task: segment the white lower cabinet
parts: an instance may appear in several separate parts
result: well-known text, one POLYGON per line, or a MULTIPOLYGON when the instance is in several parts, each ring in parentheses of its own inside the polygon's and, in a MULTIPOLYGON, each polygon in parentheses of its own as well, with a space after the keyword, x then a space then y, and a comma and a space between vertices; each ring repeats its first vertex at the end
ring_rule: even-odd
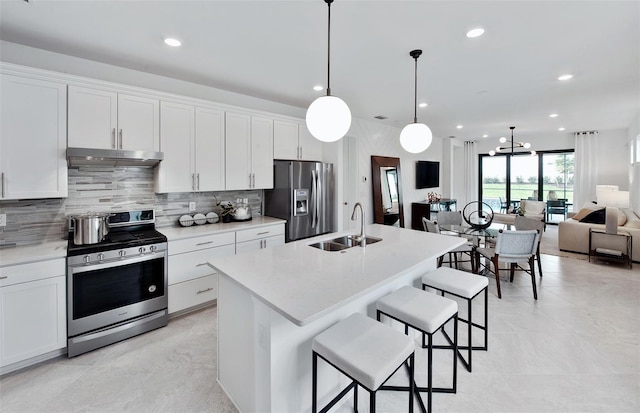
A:
POLYGON ((59 259, 12 266, 0 267, 0 373, 4 373, 6 366, 61 349, 66 348, 66 288, 65 259, 59 259))
POLYGON ((217 273, 206 263, 212 258, 231 255, 235 254, 235 232, 202 236, 174 241, 170 241, 168 248, 169 253, 168 264, 169 304, 169 314, 202 304, 217 298, 217 273))
POLYGON ((236 254, 272 247, 277 245, 281 245, 285 243, 284 232, 284 223, 282 224, 278 224, 236 231, 236 254))

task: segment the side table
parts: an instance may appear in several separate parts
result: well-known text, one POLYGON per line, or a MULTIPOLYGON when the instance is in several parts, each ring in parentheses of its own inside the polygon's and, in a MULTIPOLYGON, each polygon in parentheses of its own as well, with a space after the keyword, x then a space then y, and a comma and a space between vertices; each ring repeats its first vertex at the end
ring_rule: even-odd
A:
POLYGON ((622 262, 632 268, 632 258, 631 254, 632 250, 632 238, 629 233, 620 231, 615 234, 606 233, 604 230, 595 229, 591 228, 589 231, 589 260, 590 262, 592 257, 613 262, 622 262), (612 245, 612 248, 599 247, 597 240, 610 238, 606 245, 612 245))

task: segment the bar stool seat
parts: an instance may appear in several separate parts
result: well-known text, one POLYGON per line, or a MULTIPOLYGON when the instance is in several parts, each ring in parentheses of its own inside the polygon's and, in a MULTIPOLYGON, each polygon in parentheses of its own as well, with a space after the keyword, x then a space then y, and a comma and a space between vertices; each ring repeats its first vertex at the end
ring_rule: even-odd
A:
MULTIPOLYGON (((427 387, 415 387, 416 392, 427 392, 427 409, 420 397, 418 398, 423 411, 431 412, 432 396, 433 392, 455 393, 457 384, 457 321, 458 307, 456 301, 409 286, 404 286, 377 301, 377 319, 380 320, 383 314, 405 325, 405 334, 408 334, 408 326, 422 332, 422 347, 428 349, 427 364, 427 387), (454 323, 454 336, 452 348, 453 354, 453 384, 451 388, 434 388, 432 384, 433 373, 432 368, 433 352, 433 334, 440 330, 444 331, 443 327, 452 319, 454 323), (425 344, 425 336, 428 337, 428 344, 425 344)), ((406 391, 407 387, 395 386, 382 386, 380 390, 401 390, 406 391)))
MULTIPOLYGON (((433 271, 423 275, 422 279, 423 289, 429 287, 440 291, 443 297, 445 293, 447 293, 461 298, 467 300, 467 319, 458 317, 458 320, 467 324, 468 328, 467 337, 468 344, 464 346, 457 345, 457 352, 458 356, 469 372, 472 372, 472 350, 487 350, 488 332, 488 292, 488 279, 483 276, 477 275, 447 267, 441 267, 433 271), (473 322, 472 301, 475 298, 484 290, 484 325, 480 325, 473 322), (484 331, 484 344, 481 346, 472 346, 472 327, 478 328, 484 331), (467 360, 463 357, 460 350, 467 350, 467 360)), ((450 337, 443 331, 451 346, 452 344, 450 337)), ((450 346, 437 346, 434 348, 450 348, 450 346)))
MULTIPOLYGON (((325 330, 315 337, 312 342, 313 362, 313 412, 317 412, 317 357, 320 357, 354 381, 329 403, 322 411, 327 411, 352 388, 354 388, 354 407, 357 412, 357 384, 365 388, 370 392, 371 412, 375 411, 375 393, 405 362, 409 363, 411 387, 413 380, 413 363, 415 344, 410 338, 360 313, 355 313, 325 330)), ((413 411, 412 394, 411 390, 409 397, 410 406, 409 411, 413 411)))

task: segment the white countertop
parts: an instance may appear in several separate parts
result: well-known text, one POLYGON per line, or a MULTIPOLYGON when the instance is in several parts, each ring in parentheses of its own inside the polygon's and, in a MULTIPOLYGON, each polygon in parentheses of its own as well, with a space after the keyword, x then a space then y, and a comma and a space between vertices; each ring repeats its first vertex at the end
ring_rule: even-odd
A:
POLYGON ((55 241, 31 245, 14 247, 9 247, 0 249, 0 266, 6 266, 22 264, 60 258, 66 258, 68 241, 66 240, 55 241))
MULTIPOLYGON (((62 240, 23 246, 0 248, 0 266, 6 266, 22 264, 60 258, 66 258, 68 241, 62 240)), ((286 221, 276 218, 261 216, 257 216, 248 221, 199 225, 195 225, 188 227, 167 227, 157 228, 159 232, 167 236, 168 240, 174 240, 217 233, 229 232, 281 223, 286 221)))
POLYGON ((365 234, 383 239, 379 242, 362 248, 358 246, 341 251, 325 251, 308 246, 315 242, 334 238, 348 232, 329 234, 240 255, 211 259, 210 265, 242 286, 267 305, 297 325, 303 326, 368 291, 409 271, 428 260, 437 257, 467 241, 463 238, 380 225, 368 225, 365 234))
POLYGON ((161 227, 156 229, 167 237, 169 241, 218 233, 230 232, 244 229, 253 228, 281 223, 283 224, 287 221, 281 219, 265 216, 257 216, 248 221, 242 221, 226 223, 219 222, 214 224, 194 225, 187 227, 161 227))

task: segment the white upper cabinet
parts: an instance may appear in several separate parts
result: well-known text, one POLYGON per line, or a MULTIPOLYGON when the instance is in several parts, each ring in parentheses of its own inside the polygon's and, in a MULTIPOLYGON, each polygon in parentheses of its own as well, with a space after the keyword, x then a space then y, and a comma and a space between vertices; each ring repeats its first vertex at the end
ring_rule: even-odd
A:
POLYGON ((273 187, 273 123, 272 119, 240 113, 226 112, 225 132, 226 154, 226 190, 264 189, 273 187))
POLYGON ((322 161, 323 144, 311 134, 304 123, 298 125, 299 134, 298 138, 300 149, 300 159, 303 160, 318 161, 322 161))
POLYGON ((74 86, 69 86, 69 98, 68 109, 69 113, 68 142, 69 147, 84 147, 102 149, 118 149, 148 151, 159 151, 159 100, 149 97, 120 94, 112 91, 74 86))
POLYGON ((313 137, 307 129, 305 124, 280 120, 274 120, 274 159, 302 160, 307 160, 320 161, 322 157, 322 143, 313 137))
POLYGON ((225 189, 225 116, 224 111, 215 109, 200 107, 196 107, 195 112, 196 143, 195 154, 195 161, 197 177, 197 189, 200 191, 216 191, 225 189))
POLYGON ((209 191, 225 190, 224 172, 225 158, 224 143, 224 111, 213 109, 162 101, 161 106, 161 149, 164 154, 164 158, 157 168, 156 175, 156 193, 174 192, 209 191))
POLYGON ((0 80, 0 199, 6 200, 11 199, 57 198, 67 197, 66 130, 66 109, 67 97, 65 84, 2 74, 0 80))
POLYGON ((195 143, 195 111, 193 106, 161 101, 161 123, 160 127, 161 137, 161 150, 164 154, 164 158, 156 169, 156 192, 160 193, 175 192, 189 192, 195 190, 195 161, 194 157, 195 143))

